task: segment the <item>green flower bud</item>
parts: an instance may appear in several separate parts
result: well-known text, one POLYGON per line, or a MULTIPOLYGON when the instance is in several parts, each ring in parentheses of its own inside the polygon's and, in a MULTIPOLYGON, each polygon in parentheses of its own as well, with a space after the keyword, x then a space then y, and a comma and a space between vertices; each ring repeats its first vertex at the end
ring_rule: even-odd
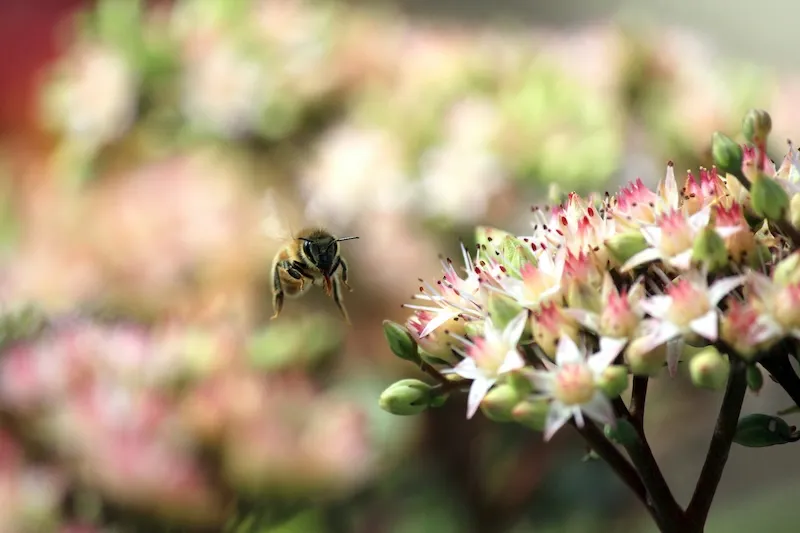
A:
POLYGON ((789 212, 789 218, 792 225, 795 229, 800 229, 800 193, 797 193, 792 196, 790 203, 789 212))
POLYGON ((508 384, 502 384, 494 387, 489 391, 483 399, 480 406, 482 411, 487 418, 496 422, 508 422, 513 421, 512 410, 521 398, 516 389, 512 386, 508 384))
POLYGON ((497 292, 491 292, 488 296, 487 307, 489 316, 493 324, 497 328, 504 329, 508 324, 512 320, 524 310, 514 299, 497 292))
POLYGON ((484 320, 471 320, 464 324, 465 333, 470 337, 482 337, 484 330, 484 320))
POLYGON ((736 431, 733 441, 741 446, 750 447, 764 447, 787 443, 796 440, 791 427, 781 418, 764 414, 751 414, 740 419, 736 431))
POLYGON ((503 238, 498 247, 502 257, 504 265, 513 271, 519 271, 525 264, 532 263, 536 264, 536 259, 530 247, 525 245, 517 238, 508 235, 503 238))
POLYGON ((490 248, 497 248, 508 237, 514 238, 514 236, 507 232, 499 229, 487 226, 478 226, 475 231, 475 237, 477 244, 486 246, 490 248))
POLYGON ((689 369, 691 378, 694 385, 700 387, 715 390, 723 389, 726 386, 730 372, 730 364, 727 358, 713 347, 708 347, 693 357, 689 363, 689 369))
POLYGON ((710 272, 718 271, 727 265, 728 261, 728 251, 724 240, 713 227, 706 226, 699 233, 694 242, 692 253, 692 260, 696 264, 705 266, 710 272))
POLYGON ((783 220, 789 207, 789 198, 786 191, 775 179, 762 175, 752 182, 750 191, 752 208, 756 214, 765 218, 771 221, 783 220))
POLYGON ((625 359, 629 366, 632 374, 644 376, 655 376, 663 369, 666 362, 667 349, 665 344, 649 350, 644 346, 646 340, 643 336, 631 341, 625 351, 625 359))
POLYGON ((512 410, 512 417, 517 422, 536 431, 543 431, 545 427, 549 411, 549 401, 542 399, 538 400, 528 400, 518 403, 512 410))
POLYGON ((748 266, 754 269, 760 269, 765 264, 772 260, 772 254, 768 246, 762 243, 758 243, 753 253, 748 256, 748 266))
POLYGON ((530 394, 533 390, 533 386, 529 378, 525 376, 521 371, 517 370, 506 374, 506 378, 508 385, 515 389, 520 397, 524 397, 530 394))
POLYGON ((406 328, 401 325, 389 320, 383 320, 383 326, 384 334, 391 350, 396 356, 402 359, 416 363, 420 363, 420 357, 418 351, 418 346, 406 328))
POLYGON ((747 384, 749 389, 756 393, 760 391, 763 386, 764 380, 763 375, 760 368, 756 364, 752 364, 747 366, 746 375, 747 384))
POLYGON ((403 379, 391 385, 380 395, 379 402, 379 406, 384 410, 392 414, 404 416, 418 414, 424 411, 430 406, 431 398, 431 386, 417 379, 403 379))
POLYGON ((647 248, 648 246, 647 242, 639 231, 627 231, 615 235, 605 241, 605 245, 611 257, 621 265, 628 261, 631 257, 647 248))
POLYGON ((800 251, 795 251, 779 262, 775 267, 773 273, 773 279, 776 284, 786 286, 800 282, 800 251))
POLYGON ((747 141, 756 144, 765 142, 772 129, 772 122, 769 113, 763 110, 757 109, 751 109, 745 115, 742 125, 742 132, 747 141))
POLYGON ((449 357, 443 354, 435 355, 428 351, 420 348, 418 353, 421 360, 437 368, 440 367, 450 367, 455 365, 461 359, 453 355, 449 357))
POLYGON ((743 151, 741 146, 733 140, 720 132, 714 132, 712 139, 712 155, 715 164, 723 173, 737 175, 741 173, 743 155, 743 151))
POLYGON ((619 365, 609 365, 604 371, 598 380, 597 385, 604 394, 610 398, 614 398, 622 394, 628 388, 629 382, 629 375, 628 370, 625 366, 619 365))
POLYGON ((639 437, 638 433, 631 423, 625 419, 621 418, 616 420, 616 424, 613 426, 607 423, 604 427, 604 435, 610 440, 624 446, 636 443, 639 437))
POLYGON ((584 283, 571 283, 567 292, 566 298, 568 308, 579 309, 600 313, 603 307, 601 293, 594 288, 584 283))

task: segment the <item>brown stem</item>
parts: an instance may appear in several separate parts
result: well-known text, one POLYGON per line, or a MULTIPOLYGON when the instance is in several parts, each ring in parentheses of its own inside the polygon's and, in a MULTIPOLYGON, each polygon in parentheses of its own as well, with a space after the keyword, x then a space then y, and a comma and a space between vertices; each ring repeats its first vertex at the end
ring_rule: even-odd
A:
POLYGON ((747 387, 746 380, 746 368, 742 361, 734 360, 732 366, 731 372, 707 455, 693 495, 686 511, 687 521, 695 531, 702 531, 714 497, 726 464, 735 433, 747 387))
POLYGON ((641 429, 641 433, 643 434, 643 430, 648 383, 649 381, 647 377, 641 376, 634 376, 633 379, 631 403, 630 404, 630 413, 632 420, 636 422, 635 426, 641 429))
POLYGON ((635 424, 632 416, 623 402, 620 398, 616 398, 613 403, 618 417, 623 418, 632 423, 637 430, 639 438, 624 446, 641 478, 658 516, 657 522, 662 533, 684 533, 684 512, 675 499, 653 455, 642 429, 635 424))
POLYGON ((783 354, 765 357, 759 361, 764 368, 770 373, 778 384, 782 387, 795 403, 798 406, 800 406, 800 380, 790 363, 788 354, 783 354))

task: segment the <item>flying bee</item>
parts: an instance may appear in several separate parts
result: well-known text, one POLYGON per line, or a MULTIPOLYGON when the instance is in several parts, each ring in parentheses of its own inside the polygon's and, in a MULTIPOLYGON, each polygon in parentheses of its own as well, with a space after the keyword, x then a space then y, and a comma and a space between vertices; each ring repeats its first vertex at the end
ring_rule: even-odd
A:
POLYGON ((339 242, 359 238, 355 236, 337 238, 323 228, 305 228, 289 243, 278 251, 273 260, 272 267, 274 320, 282 310, 285 297, 296 298, 302 296, 312 285, 322 286, 328 296, 332 296, 344 319, 349 324, 350 320, 342 300, 342 285, 351 290, 347 282, 348 268, 345 260, 340 254, 339 242))

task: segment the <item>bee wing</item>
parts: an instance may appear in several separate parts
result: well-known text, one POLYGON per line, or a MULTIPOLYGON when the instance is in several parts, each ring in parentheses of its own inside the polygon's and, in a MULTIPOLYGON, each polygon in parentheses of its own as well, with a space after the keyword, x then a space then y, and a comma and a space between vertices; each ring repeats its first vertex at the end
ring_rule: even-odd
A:
POLYGON ((260 209, 263 214, 260 224, 261 232, 268 238, 274 240, 283 242, 292 239, 294 233, 286 210, 280 206, 285 205, 280 196, 274 189, 270 188, 265 191, 262 197, 260 204, 260 209))

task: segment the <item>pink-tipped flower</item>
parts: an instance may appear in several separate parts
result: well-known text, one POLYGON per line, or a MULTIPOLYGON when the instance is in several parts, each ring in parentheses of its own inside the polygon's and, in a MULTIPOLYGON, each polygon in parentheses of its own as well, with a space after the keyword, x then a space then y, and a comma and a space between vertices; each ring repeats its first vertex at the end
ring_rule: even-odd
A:
POLYGON ((445 363, 453 363, 458 360, 452 351, 456 339, 465 334, 465 327, 466 321, 457 316, 448 317, 444 322, 434 323, 435 327, 432 331, 425 332, 434 320, 440 319, 444 315, 422 310, 416 310, 409 318, 406 323, 409 332, 421 349, 445 363))
POLYGON ((727 207, 719 203, 712 208, 712 214, 715 226, 725 242, 727 250, 734 262, 740 262, 756 252, 757 243, 754 234, 749 229, 742 205, 738 202, 734 201, 727 207))
POLYGON ((496 382, 506 373, 523 368, 525 363, 518 350, 518 343, 524 329, 528 314, 527 310, 523 311, 508 323, 505 329, 501 330, 495 328, 490 318, 485 318, 484 336, 473 341, 467 341, 465 358, 448 373, 454 373, 466 379, 472 380, 468 400, 467 418, 472 418, 484 397, 496 382))
POLYGON ((756 308, 751 302, 742 302, 734 298, 729 298, 727 309, 721 319, 720 326, 720 338, 733 348, 738 354, 744 357, 752 357, 759 349, 763 349, 770 342, 778 339, 781 333, 779 328, 756 308))
POLYGON ((578 325, 562 308, 554 303, 545 303, 541 307, 532 317, 532 332, 534 340, 547 357, 552 359, 555 358, 558 342, 562 336, 568 336, 575 340, 578 338, 578 325))
POLYGON ((701 167, 697 178, 691 171, 687 171, 687 178, 682 192, 684 200, 683 203, 683 208, 686 213, 691 215, 710 205, 715 201, 723 197, 725 193, 724 184, 718 175, 716 167, 714 167, 710 170, 701 167))
POLYGON ((730 292, 745 281, 746 276, 736 276, 719 279, 709 287, 703 273, 692 272, 684 275, 668 288, 666 294, 654 296, 642 301, 640 305, 653 319, 653 330, 644 344, 646 349, 652 349, 665 343, 669 343, 667 357, 668 367, 671 375, 675 375, 682 347, 681 343, 669 342, 678 339, 687 338, 694 339, 698 336, 712 342, 718 339, 719 314, 718 303, 730 292))
POLYGON ((566 256, 565 252, 562 248, 556 254, 554 259, 547 249, 539 255, 538 264, 526 263, 520 270, 521 279, 514 277, 508 276, 498 280, 501 287, 499 291, 515 299, 518 304, 531 310, 535 310, 561 293, 564 268, 566 256))
POLYGON ((605 273, 601 299, 601 310, 597 312, 591 310, 572 308, 568 310, 569 314, 587 329, 601 336, 619 339, 626 339, 633 335, 645 314, 640 304, 644 294, 644 287, 638 279, 630 288, 619 291, 609 273, 605 273))
POLYGON ((621 351, 625 343, 605 338, 601 343, 600 352, 587 356, 585 350, 580 349, 570 337, 565 335, 559 341, 554 364, 544 359, 547 370, 533 370, 530 376, 538 397, 551 400, 544 432, 544 440, 548 440, 565 424, 573 417, 580 428, 584 426, 584 415, 603 424, 615 424, 615 418, 611 402, 598 385, 605 371, 621 351))
MULTIPOLYGON (((710 217, 709 207, 702 210, 690 216, 677 209, 671 210, 658 217, 655 225, 642 227, 642 234, 650 247, 634 255, 622 266, 622 271, 627 271, 646 263, 658 260, 669 266, 679 270, 685 270, 690 267, 694 242, 700 232, 708 225, 710 217)), ((724 238, 730 235, 734 228, 716 228, 717 232, 724 238)))
POLYGON ((680 197, 674 173, 674 165, 669 161, 664 179, 660 181, 656 192, 649 190, 640 179, 638 179, 619 191, 615 198, 616 202, 609 209, 614 218, 622 224, 636 229, 643 225, 653 224, 660 214, 673 210, 677 210, 680 205, 680 197))
POLYGON ((748 276, 748 287, 751 292, 753 304, 763 316, 763 318, 776 333, 776 336, 791 336, 800 340, 800 283, 781 284, 758 272, 753 271, 748 276))

